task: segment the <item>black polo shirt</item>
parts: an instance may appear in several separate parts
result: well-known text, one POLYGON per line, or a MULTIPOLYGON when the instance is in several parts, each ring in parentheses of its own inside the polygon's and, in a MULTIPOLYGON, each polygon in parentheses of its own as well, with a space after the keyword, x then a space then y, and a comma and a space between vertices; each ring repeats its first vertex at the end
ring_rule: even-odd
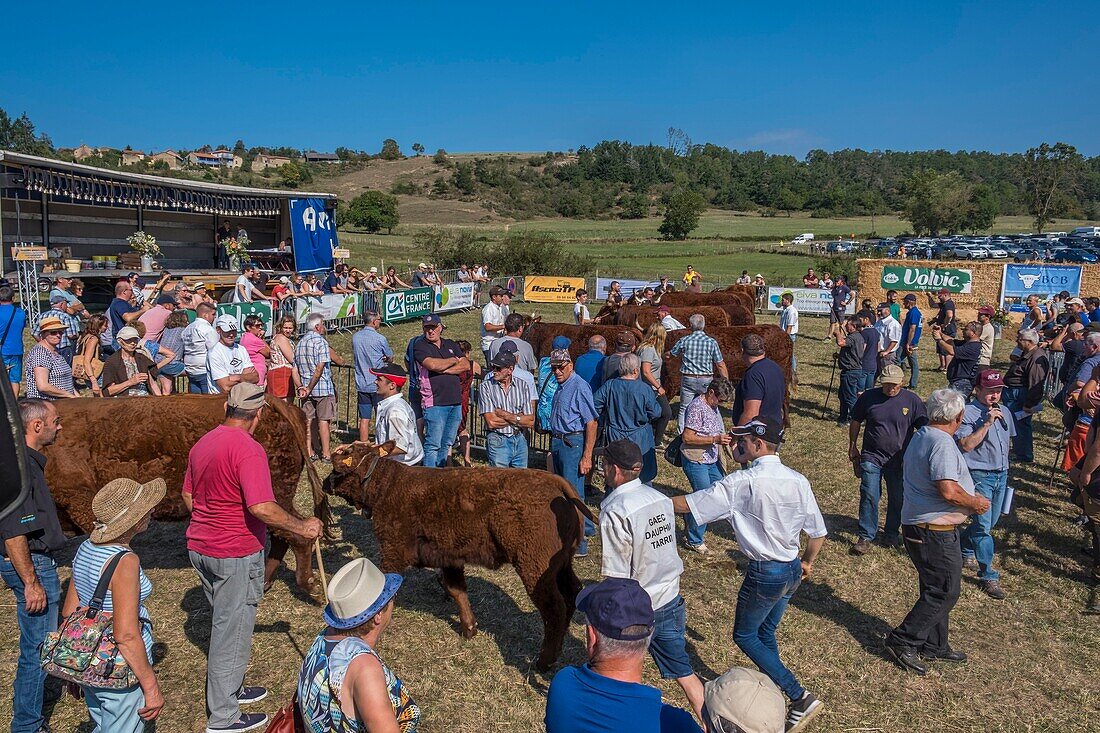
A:
MULTIPOLYGON (((27 467, 30 489, 28 497, 0 522, 0 537, 4 540, 26 535, 29 549, 33 553, 51 554, 64 548, 67 540, 59 521, 55 505, 46 483, 44 473, 46 456, 28 446, 27 451, 27 467)), ((3 554, 7 556, 6 547, 3 554)))
POLYGON ((778 364, 769 358, 765 358, 751 364, 743 375, 735 390, 735 396, 732 412, 734 420, 739 420, 744 408, 744 403, 749 400, 760 400, 759 415, 769 417, 781 423, 783 419, 784 400, 786 392, 785 376, 778 364))
POLYGON ((420 391, 423 407, 462 405, 461 381, 458 375, 432 371, 424 365, 424 360, 429 358, 442 359, 465 356, 463 352, 456 342, 445 338, 441 339, 440 345, 436 346, 425 337, 415 342, 413 349, 413 356, 420 370, 420 391))
POLYGON ((913 432, 927 422, 925 405, 917 395, 905 388, 893 397, 887 397, 881 387, 864 391, 853 407, 851 415, 853 421, 862 423, 864 432, 861 459, 881 467, 888 465, 899 466, 913 432))
POLYGON ((949 384, 959 380, 967 380, 972 383, 976 382, 978 371, 978 362, 981 352, 981 341, 955 341, 954 355, 947 369, 946 376, 949 384))

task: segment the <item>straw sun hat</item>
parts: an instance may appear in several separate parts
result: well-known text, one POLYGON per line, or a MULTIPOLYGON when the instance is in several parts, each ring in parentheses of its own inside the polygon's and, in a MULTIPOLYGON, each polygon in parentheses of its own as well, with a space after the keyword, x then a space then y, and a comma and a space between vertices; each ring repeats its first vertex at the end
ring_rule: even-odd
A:
POLYGON ((120 478, 112 481, 98 491, 93 499, 94 528, 89 538, 95 543, 104 543, 118 538, 135 526, 164 498, 166 491, 166 483, 161 477, 144 484, 130 479, 120 478))

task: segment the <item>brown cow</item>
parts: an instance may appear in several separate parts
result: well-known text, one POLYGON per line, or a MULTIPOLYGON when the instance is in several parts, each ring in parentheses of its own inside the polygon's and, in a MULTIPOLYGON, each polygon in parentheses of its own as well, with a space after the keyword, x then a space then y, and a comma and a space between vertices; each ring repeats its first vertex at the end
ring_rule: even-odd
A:
MULTIPOLYGON (((697 313, 703 315, 707 324, 719 327, 725 327, 733 325, 727 312, 724 308, 717 306, 697 306, 669 308, 672 317, 686 326, 690 316, 697 313)), ((650 325, 659 321, 655 308, 651 306, 624 306, 614 314, 614 323, 621 325, 634 326, 644 331, 650 325)))
POLYGON ((706 305, 739 305, 747 309, 751 312, 755 312, 755 300, 746 298, 744 293, 735 292, 694 293, 678 292, 671 292, 661 296, 660 303, 672 307, 680 307, 706 305))
POLYGON ((738 293, 743 293, 751 300, 751 307, 755 308, 756 298, 756 287, 749 284, 734 284, 715 292, 738 293))
POLYGON ((401 572, 410 566, 442 569, 442 584, 458 606, 463 637, 469 638, 477 634, 477 623, 467 595, 464 565, 471 564, 495 569, 506 563, 512 564, 544 622, 544 638, 536 666, 546 671, 560 654, 580 585, 571 563, 583 533, 582 515, 594 518, 568 482, 554 474, 529 469, 409 467, 384 457, 394 451, 394 441, 378 446, 361 442, 339 447, 333 454, 333 473, 326 479, 325 487, 370 513, 380 550, 382 571, 401 572))
MULTIPOLYGON (((172 395, 154 398, 70 399, 55 402, 64 425, 57 441, 47 451, 46 477, 65 527, 82 534, 93 530, 92 500, 97 490, 115 478, 129 478, 143 482, 162 476, 169 490, 152 515, 159 520, 184 520, 189 516, 180 496, 190 448, 207 432, 223 422, 225 415, 225 396, 172 395)), ((268 454, 274 492, 280 507, 301 518, 293 506, 303 467, 311 485, 316 516, 328 522, 328 498, 306 452, 305 413, 281 400, 269 399, 254 436, 268 454)), ((265 573, 268 584, 290 545, 295 552, 297 582, 302 589, 309 589, 312 581, 312 544, 297 537, 274 533, 265 573)))
POLYGON ((614 348, 616 338, 622 331, 631 331, 640 342, 643 333, 635 328, 623 326, 591 325, 578 326, 574 324, 539 322, 532 322, 525 329, 523 336, 531 345, 536 357, 549 356, 553 339, 560 334, 571 339, 570 353, 575 360, 589 349, 587 343, 590 337, 597 334, 604 336, 610 348, 614 348))

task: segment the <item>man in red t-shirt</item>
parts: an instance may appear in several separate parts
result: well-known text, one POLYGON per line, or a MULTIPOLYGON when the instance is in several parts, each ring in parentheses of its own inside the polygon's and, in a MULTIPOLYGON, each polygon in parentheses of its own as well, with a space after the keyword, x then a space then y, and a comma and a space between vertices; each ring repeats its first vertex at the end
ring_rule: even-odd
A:
POLYGON ((299 519, 283 510, 275 501, 266 451, 252 436, 259 423, 264 405, 264 388, 244 381, 233 386, 228 395, 225 421, 201 438, 190 451, 181 497, 192 515, 186 533, 190 560, 198 575, 212 611, 206 687, 207 731, 252 730, 266 723, 266 715, 253 713, 242 714, 239 706, 265 698, 267 693, 263 687, 247 687, 242 684, 249 659, 257 607, 264 591, 264 550, 268 525, 313 540, 321 535, 324 526, 318 518, 299 519))

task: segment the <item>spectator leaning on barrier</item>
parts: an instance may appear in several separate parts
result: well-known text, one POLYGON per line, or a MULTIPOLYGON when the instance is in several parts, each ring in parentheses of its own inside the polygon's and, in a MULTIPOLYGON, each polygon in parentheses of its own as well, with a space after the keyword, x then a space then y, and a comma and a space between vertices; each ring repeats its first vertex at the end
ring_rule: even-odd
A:
POLYGON ((849 550, 855 555, 865 555, 878 535, 879 523, 879 506, 884 479, 887 493, 886 521, 880 544, 887 547, 896 547, 901 543, 900 528, 904 488, 902 458, 913 433, 927 422, 925 406, 918 396, 902 387, 904 374, 898 365, 889 365, 883 368, 880 387, 867 390, 858 398, 852 411, 849 429, 849 457, 860 480, 859 523, 857 540, 849 550), (862 450, 858 446, 860 429, 864 428, 862 450))
MULTIPOLYGON (((550 357, 550 369, 559 386, 554 393, 549 420, 551 436, 551 454, 554 472, 571 483, 579 497, 583 500, 585 495, 585 477, 591 469, 598 425, 592 391, 586 381, 574 372, 571 356, 566 348, 552 350, 550 357)), ((595 533, 595 527, 591 520, 585 519, 585 532, 577 551, 579 557, 587 557, 588 545, 587 538, 595 533)))
POLYGON ((577 597, 577 607, 586 617, 586 644, 588 661, 585 665, 565 667, 555 675, 548 690, 544 723, 547 733, 577 733, 581 731, 659 731, 663 733, 702 733, 689 713, 663 703, 660 691, 642 684, 642 671, 646 652, 655 630, 654 614, 650 596, 634 578, 611 577, 585 587, 577 597))
POLYGON ((236 318, 227 314, 222 314, 215 319, 214 326, 219 338, 218 343, 211 347, 206 356, 207 378, 207 394, 225 393, 234 385, 241 382, 258 383, 259 376, 251 361, 245 348, 236 342, 239 331, 239 325, 236 318))
POLYGON ((444 326, 438 315, 430 314, 422 318, 423 338, 416 341, 413 354, 419 373, 419 388, 424 424, 424 465, 428 467, 445 467, 452 446, 456 439, 462 416, 460 375, 471 368, 468 359, 455 341, 443 337, 444 326))
MULTIPOLYGON (((1015 419, 1016 434, 1013 441, 1014 455, 1018 461, 1030 463, 1034 461, 1032 416, 1043 409, 1046 381, 1050 370, 1049 361, 1046 351, 1038 346, 1039 334, 1030 328, 1017 332, 1017 344, 1022 352, 1021 356, 1011 364, 1004 376, 1003 398, 1005 407, 1012 412, 1015 419)), ((1087 359, 1078 374, 1076 379, 1082 384, 1090 378, 1093 366, 1100 363, 1100 358, 1093 357, 1097 360, 1091 365, 1087 359)), ((1100 333, 1090 333, 1085 342, 1096 355, 1100 357, 1100 333)))
POLYGON ((523 431, 534 427, 534 408, 537 401, 526 381, 513 379, 513 370, 516 365, 515 355, 508 351, 503 351, 490 358, 489 367, 492 371, 490 375, 483 379, 478 390, 478 412, 484 417, 488 430, 486 441, 487 460, 491 466, 506 468, 526 468, 528 464, 528 445, 523 431))
POLYGON ((916 390, 919 382, 919 357, 917 350, 923 329, 923 315, 916 303, 916 296, 911 293, 904 297, 903 302, 906 312, 902 327, 899 351, 901 365, 909 369, 910 375, 907 389, 916 390))
POLYGON ((947 336, 938 323, 933 325, 933 336, 939 346, 949 358, 946 374, 948 385, 966 397, 972 390, 978 374, 978 362, 981 353, 980 326, 976 321, 970 321, 964 328, 964 340, 957 341, 947 336))
POLYGON ((371 417, 381 398, 376 389, 376 379, 372 371, 381 368, 392 361, 393 352, 387 339, 377 330, 381 323, 381 316, 375 311, 365 311, 364 316, 364 327, 352 337, 352 346, 357 396, 359 441, 368 442, 371 417))
POLYGON ((394 440, 398 452, 387 456, 406 465, 419 465, 423 458, 423 448, 417 428, 417 421, 412 409, 400 392, 408 380, 408 375, 400 365, 390 363, 370 371, 376 379, 376 390, 380 399, 375 410, 375 433, 376 443, 381 445, 394 440))
POLYGON ((401 288, 408 288, 411 286, 402 280, 397 274, 395 268, 391 266, 387 269, 385 274, 382 279, 381 285, 384 290, 395 290, 401 288))
POLYGON ((844 316, 840 330, 834 334, 839 351, 834 354, 840 373, 838 396, 839 406, 838 425, 845 426, 849 423, 851 411, 864 384, 863 361, 866 345, 855 316, 844 316))
POLYGON ((302 399, 307 422, 307 440, 311 454, 310 459, 331 463, 330 440, 330 422, 336 418, 336 399, 330 364, 345 366, 344 360, 332 350, 325 338, 326 330, 323 315, 314 313, 306 318, 306 332, 299 341, 295 350, 295 362, 302 385, 297 390, 298 397, 302 399), (314 435, 318 435, 321 452, 319 457, 313 454, 314 444, 312 439, 314 435))
POLYGON ((196 305, 196 319, 186 327, 182 334, 185 371, 188 377, 190 394, 209 394, 209 384, 207 358, 209 350, 219 343, 219 336, 213 325, 216 313, 214 304, 203 302, 196 305))
POLYGON ((254 284, 253 279, 257 272, 255 266, 246 263, 236 281, 233 292, 231 302, 236 303, 251 303, 257 301, 273 301, 271 297, 267 296, 254 284))
POLYGON ((916 432, 904 454, 904 492, 902 519, 904 546, 918 574, 920 597, 902 623, 888 634, 886 640, 886 654, 905 669, 922 676, 929 671, 924 661, 940 660, 959 663, 966 661, 966 655, 951 648, 948 639, 949 615, 960 595, 962 560, 958 526, 972 514, 981 514, 990 509, 990 502, 982 496, 975 496, 974 482, 953 437, 964 420, 965 397, 956 390, 948 388, 934 391, 927 400, 926 407, 929 423, 916 432))
POLYGON ((680 338, 665 356, 682 356, 680 398, 678 421, 679 432, 683 432, 684 423, 687 407, 695 397, 705 392, 714 376, 728 377, 728 370, 716 340, 706 334, 704 330, 706 324, 704 316, 700 314, 693 314, 688 318, 692 333, 680 338))
POLYGON ((736 425, 744 425, 759 416, 766 416, 782 425, 784 415, 784 404, 786 392, 786 383, 782 370, 777 363, 767 357, 764 339, 758 334, 749 334, 741 340, 742 356, 746 369, 737 385, 732 410, 732 416, 736 425))
POLYGON ((530 343, 522 338, 525 330, 524 323, 524 317, 518 313, 510 313, 505 317, 503 333, 491 341, 488 351, 488 355, 490 359, 498 353, 503 345, 510 343, 515 347, 518 365, 523 369, 529 372, 537 371, 538 363, 530 343))
POLYGON ((504 333, 505 327, 505 321, 510 312, 508 304, 506 303, 507 291, 499 286, 494 286, 489 289, 490 302, 482 308, 481 317, 481 349, 487 363, 490 356, 490 348, 493 340, 504 333))
POLYGON ((427 276, 428 267, 426 263, 420 262, 411 277, 412 287, 423 287, 428 285, 427 276))
POLYGON ((652 387, 640 379, 640 361, 635 353, 623 354, 617 363, 618 377, 606 381, 593 395, 593 403, 603 429, 605 441, 626 440, 634 442, 641 451, 641 480, 648 483, 658 475, 652 422, 661 416, 661 410, 652 387))

